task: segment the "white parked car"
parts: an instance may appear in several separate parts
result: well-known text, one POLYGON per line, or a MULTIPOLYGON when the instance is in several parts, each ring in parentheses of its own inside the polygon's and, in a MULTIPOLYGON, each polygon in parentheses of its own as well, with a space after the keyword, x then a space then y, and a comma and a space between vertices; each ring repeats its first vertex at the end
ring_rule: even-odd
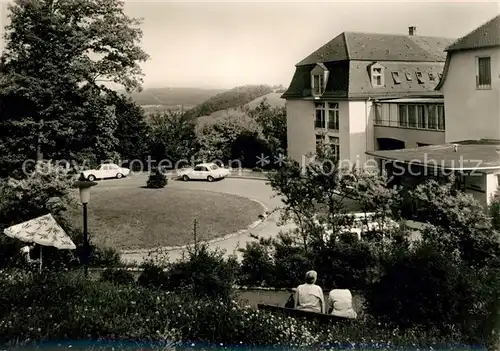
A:
POLYGON ((107 164, 102 164, 96 169, 87 170, 80 172, 86 180, 93 181, 96 179, 117 178, 118 179, 128 176, 130 174, 130 170, 127 168, 119 167, 118 165, 109 163, 107 164))
POLYGON ((178 171, 177 174, 179 178, 185 181, 192 180, 207 180, 211 182, 217 179, 222 179, 226 177, 230 174, 230 170, 226 168, 221 167, 214 163, 204 163, 196 165, 194 168, 186 168, 178 171))

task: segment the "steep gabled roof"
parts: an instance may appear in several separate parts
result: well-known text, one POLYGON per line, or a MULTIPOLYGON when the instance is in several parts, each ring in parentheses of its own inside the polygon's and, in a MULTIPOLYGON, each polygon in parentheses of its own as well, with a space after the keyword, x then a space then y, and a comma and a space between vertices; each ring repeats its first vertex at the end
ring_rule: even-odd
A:
POLYGON ((385 61, 430 62, 444 62, 446 58, 444 49, 453 42, 453 39, 446 38, 383 34, 351 32, 343 32, 300 62, 296 66, 315 64, 319 62, 328 62, 350 60, 385 61))
POLYGON ((436 86, 435 90, 441 90, 445 82, 453 52, 486 48, 500 46, 500 14, 455 42, 446 49, 447 52, 447 56, 443 73, 443 76, 438 85, 436 86))
POLYGON ((458 40, 448 47, 445 51, 451 52, 456 51, 476 49, 491 47, 500 46, 500 15, 498 15, 458 40))

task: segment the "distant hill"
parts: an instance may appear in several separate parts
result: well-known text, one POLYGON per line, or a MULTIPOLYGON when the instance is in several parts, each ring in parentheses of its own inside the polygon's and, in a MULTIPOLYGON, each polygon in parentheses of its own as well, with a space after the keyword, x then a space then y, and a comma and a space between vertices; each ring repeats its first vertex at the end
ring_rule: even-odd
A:
POLYGON ((143 106, 143 105, 173 107, 183 105, 186 109, 200 104, 209 99, 217 95, 226 91, 226 89, 212 89, 190 88, 166 88, 149 88, 139 92, 134 92, 127 95, 132 97, 137 104, 143 106))
POLYGON ((285 100, 280 97, 284 94, 282 93, 273 92, 268 94, 267 94, 257 98, 246 104, 246 106, 252 109, 256 108, 264 99, 271 107, 281 107, 285 106, 285 100))
POLYGON ((266 85, 248 85, 244 86, 236 87, 218 94, 210 98, 188 111, 188 115, 194 118, 204 116, 208 116, 217 111, 222 111, 240 107, 260 97, 273 92, 273 87, 266 85))

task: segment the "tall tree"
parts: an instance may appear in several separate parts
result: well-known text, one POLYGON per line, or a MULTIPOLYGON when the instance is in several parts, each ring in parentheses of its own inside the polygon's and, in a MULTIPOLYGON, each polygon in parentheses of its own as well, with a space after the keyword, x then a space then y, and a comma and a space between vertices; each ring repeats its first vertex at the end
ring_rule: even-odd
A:
POLYGON ((15 0, 10 6, 10 23, 6 28, 6 49, 2 57, 0 89, 0 120, 4 155, 11 153, 17 156, 8 159, 0 155, 0 169, 7 171, 18 168, 20 160, 43 156, 47 158, 71 158, 84 151, 93 151, 100 158, 109 158, 118 144, 113 134, 117 126, 112 99, 108 98, 111 88, 106 83, 120 84, 128 91, 139 88, 142 82, 139 62, 147 60, 148 56, 139 46, 142 33, 138 26, 141 22, 124 14, 123 0, 15 0))
MULTIPOLYGON (((168 160, 174 166, 175 162, 189 160, 197 150, 197 144, 194 131, 195 127, 195 121, 179 110, 168 110, 162 113, 157 113, 150 116, 151 136, 151 150, 153 158, 158 162, 162 160, 168 160)), ((168 162, 161 165, 169 166, 168 162)))
POLYGON ((286 107, 273 107, 267 102, 267 98, 262 101, 255 109, 249 111, 250 115, 259 123, 262 128, 262 132, 270 147, 272 152, 276 155, 281 154, 285 155, 287 147, 287 134, 286 111, 286 107))

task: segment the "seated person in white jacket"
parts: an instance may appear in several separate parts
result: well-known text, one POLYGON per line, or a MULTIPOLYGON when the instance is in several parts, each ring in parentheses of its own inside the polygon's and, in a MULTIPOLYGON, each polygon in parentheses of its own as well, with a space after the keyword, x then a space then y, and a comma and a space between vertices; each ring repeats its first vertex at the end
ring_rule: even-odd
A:
POLYGON ((328 301, 328 309, 331 310, 331 314, 335 316, 354 319, 357 318, 357 314, 352 307, 352 295, 349 289, 334 289, 330 291, 328 301))
POLYGON ((305 279, 306 283, 298 286, 295 293, 294 304, 296 309, 304 310, 313 312, 326 313, 325 304, 323 290, 317 285, 315 283, 317 279, 317 272, 313 271, 307 271, 305 279))

